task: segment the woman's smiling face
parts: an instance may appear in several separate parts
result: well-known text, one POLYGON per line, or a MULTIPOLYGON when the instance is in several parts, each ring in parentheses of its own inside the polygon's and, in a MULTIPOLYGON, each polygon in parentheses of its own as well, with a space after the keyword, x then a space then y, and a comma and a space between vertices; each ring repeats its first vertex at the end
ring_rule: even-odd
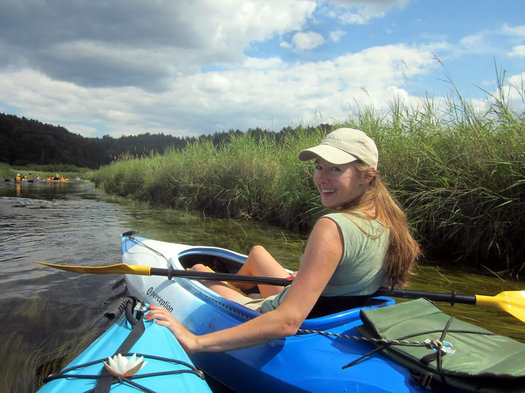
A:
POLYGON ((329 162, 319 157, 315 160, 315 168, 314 181, 321 195, 321 201, 324 206, 330 208, 340 208, 345 206, 363 194, 367 187, 369 180, 364 179, 362 175, 356 170, 354 163, 350 163, 338 165, 329 162))

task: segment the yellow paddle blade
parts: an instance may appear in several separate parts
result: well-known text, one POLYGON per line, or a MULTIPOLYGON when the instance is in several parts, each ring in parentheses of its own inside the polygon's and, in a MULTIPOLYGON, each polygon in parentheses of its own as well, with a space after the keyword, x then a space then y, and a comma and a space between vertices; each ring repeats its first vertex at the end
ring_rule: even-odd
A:
POLYGON ((497 295, 493 296, 475 295, 476 299, 476 305, 488 305, 497 307, 504 311, 525 322, 525 290, 520 291, 510 291, 502 292, 497 295))
POLYGON ((77 273, 86 274, 125 274, 146 275, 150 275, 151 267, 149 266, 128 265, 123 263, 111 265, 101 266, 75 266, 54 264, 38 261, 33 261, 39 264, 51 267, 58 269, 77 273))

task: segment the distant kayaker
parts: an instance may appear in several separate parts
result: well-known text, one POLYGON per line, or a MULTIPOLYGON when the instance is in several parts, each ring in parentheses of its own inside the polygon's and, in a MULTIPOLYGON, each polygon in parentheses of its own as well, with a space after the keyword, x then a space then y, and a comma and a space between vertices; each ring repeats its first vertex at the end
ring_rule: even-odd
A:
MULTIPOLYGON (((414 263, 420 254, 419 245, 410 234, 404 213, 381 181, 378 171, 378 152, 374 141, 362 131, 348 128, 340 128, 327 135, 319 145, 299 152, 299 159, 303 161, 314 160, 315 169, 314 182, 320 192, 322 205, 335 211, 323 216, 316 222, 305 247, 299 270, 294 276, 293 283, 285 288, 259 284, 262 299, 253 299, 241 295, 223 282, 202 281, 202 283, 224 297, 261 312, 260 316, 235 327, 199 336, 190 332, 176 320, 163 308, 151 305, 147 319, 157 319, 158 324, 169 327, 183 347, 190 353, 228 351, 252 346, 295 334, 304 320, 309 316, 332 312, 343 304, 347 309, 350 301, 362 306, 380 287, 399 287, 405 284, 414 263)), ((261 246, 254 246, 239 274, 287 278, 290 274, 261 246)), ((248 290, 252 284, 235 284, 241 289, 248 290)), ((205 265, 194 265, 193 270, 208 270, 205 265)))
POLYGON ((15 177, 15 181, 21 181, 21 176, 18 172, 17 175, 15 177))

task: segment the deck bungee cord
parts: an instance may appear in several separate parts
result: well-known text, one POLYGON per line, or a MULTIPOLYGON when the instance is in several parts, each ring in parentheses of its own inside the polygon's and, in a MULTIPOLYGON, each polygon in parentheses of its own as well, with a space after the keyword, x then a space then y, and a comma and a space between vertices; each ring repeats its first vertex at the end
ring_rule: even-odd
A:
MULTIPOLYGON (((180 360, 139 353, 123 353, 122 356, 129 356, 134 355, 143 357, 146 359, 158 360, 166 363, 170 363, 187 367, 187 369, 149 373, 137 374, 127 377, 118 377, 112 376, 111 385, 118 383, 131 385, 145 392, 151 393, 156 393, 155 391, 151 390, 144 386, 138 384, 135 380, 161 376, 188 374, 186 373, 193 374, 204 380, 204 373, 190 364, 180 360)), ((96 360, 62 370, 58 373, 50 375, 44 379, 45 383, 61 378, 72 379, 89 379, 101 381, 104 376, 99 374, 98 375, 78 374, 70 374, 70 372, 75 371, 97 364, 103 364, 103 361, 107 358, 102 358, 96 360)), ((88 392, 98 393, 97 388, 86 391, 88 392)))
MULTIPOLYGON (((147 309, 144 304, 131 297, 125 297, 116 308, 125 314, 126 320, 131 325, 131 330, 120 346, 115 352, 114 355, 141 357, 147 359, 160 361, 165 363, 184 367, 181 369, 177 369, 158 372, 135 374, 128 376, 116 376, 111 374, 104 366, 104 362, 108 358, 102 358, 69 367, 48 376, 44 380, 44 384, 59 379, 84 379, 97 381, 95 387, 87 392, 98 393, 109 393, 113 384, 128 384, 144 392, 151 393, 156 392, 138 383, 137 380, 162 376, 186 374, 194 374, 201 379, 205 379, 203 372, 190 363, 181 360, 148 354, 138 353, 131 353, 130 350, 143 334, 145 330, 144 320, 143 319, 144 313, 147 309), (75 372, 97 364, 101 366, 100 374, 84 374, 75 372)), ((113 315, 115 311, 111 310, 108 314, 113 315)))

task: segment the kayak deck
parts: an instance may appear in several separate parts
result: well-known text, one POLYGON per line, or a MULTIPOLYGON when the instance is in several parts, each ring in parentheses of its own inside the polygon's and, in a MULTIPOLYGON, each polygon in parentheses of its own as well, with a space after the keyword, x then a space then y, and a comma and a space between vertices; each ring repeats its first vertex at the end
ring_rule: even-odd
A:
MULTIPOLYGON (((191 361, 168 329, 155 323, 144 320, 144 331, 128 352, 129 355, 137 353, 137 357, 144 356, 144 361, 148 363, 128 381, 114 379, 109 392, 174 392, 172 391, 203 393, 211 393, 202 372, 194 367, 191 361)), ((47 378, 49 381, 37 392, 41 393, 64 392, 79 392, 92 391, 96 386, 103 367, 102 361, 107 361, 108 356, 113 356, 132 331, 132 327, 124 315, 60 372, 47 378)))

